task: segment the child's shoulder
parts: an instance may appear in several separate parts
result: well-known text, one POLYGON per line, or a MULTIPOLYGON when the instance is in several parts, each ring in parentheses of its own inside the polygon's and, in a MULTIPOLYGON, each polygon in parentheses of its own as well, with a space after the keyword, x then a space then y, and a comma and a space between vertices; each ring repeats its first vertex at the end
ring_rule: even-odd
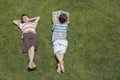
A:
POLYGON ((68 26, 68 23, 64 23, 56 22, 55 25, 57 26, 61 26, 65 27, 68 26))

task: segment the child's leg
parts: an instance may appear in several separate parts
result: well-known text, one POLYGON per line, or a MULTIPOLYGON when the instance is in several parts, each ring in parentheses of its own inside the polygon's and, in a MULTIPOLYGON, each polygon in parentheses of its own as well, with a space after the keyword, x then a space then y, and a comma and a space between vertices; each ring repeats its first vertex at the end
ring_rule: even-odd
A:
POLYGON ((58 61, 57 66, 57 73, 61 73, 61 69, 60 64, 61 60, 61 56, 59 52, 58 51, 55 55, 58 61))
POLYGON ((59 52, 58 52, 54 55, 56 55, 56 59, 57 57, 59 64, 62 60, 63 62, 63 53, 59 52))
POLYGON ((61 71, 60 63, 57 63, 57 73, 59 73, 60 75, 61 71))
POLYGON ((60 64, 61 70, 63 73, 64 71, 64 62, 63 57, 64 59, 64 53, 62 53, 60 54, 61 58, 60 64))
POLYGON ((57 67, 58 66, 57 72, 60 73, 62 72, 60 71, 64 72, 64 64, 63 57, 64 59, 64 54, 60 52, 58 52, 56 53, 56 57, 58 61, 57 67))
POLYGON ((28 51, 29 63, 28 67, 31 68, 31 69, 36 67, 36 66, 33 61, 34 60, 34 56, 35 52, 34 54, 35 49, 34 45, 33 47, 32 45, 28 51))

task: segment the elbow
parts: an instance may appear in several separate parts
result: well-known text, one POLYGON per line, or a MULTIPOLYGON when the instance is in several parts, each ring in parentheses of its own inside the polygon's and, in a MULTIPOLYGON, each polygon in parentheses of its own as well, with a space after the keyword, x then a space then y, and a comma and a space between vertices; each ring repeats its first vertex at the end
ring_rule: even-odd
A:
POLYGON ((37 17, 39 21, 40 17, 40 16, 37 17))
POLYGON ((16 20, 11 21, 14 23, 15 21, 16 20))

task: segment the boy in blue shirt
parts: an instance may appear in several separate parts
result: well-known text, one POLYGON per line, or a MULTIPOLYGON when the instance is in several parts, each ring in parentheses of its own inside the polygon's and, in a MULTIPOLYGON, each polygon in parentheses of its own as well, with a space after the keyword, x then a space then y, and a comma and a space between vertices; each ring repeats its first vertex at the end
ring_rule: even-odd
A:
POLYGON ((57 22, 53 21, 53 31, 52 38, 54 53, 56 58, 58 62, 57 65, 57 73, 65 72, 64 71, 64 60, 63 62, 64 55, 66 51, 68 44, 68 42, 66 38, 67 38, 67 32, 69 21, 68 20, 68 16, 64 13, 60 14, 58 17, 58 21, 57 22))

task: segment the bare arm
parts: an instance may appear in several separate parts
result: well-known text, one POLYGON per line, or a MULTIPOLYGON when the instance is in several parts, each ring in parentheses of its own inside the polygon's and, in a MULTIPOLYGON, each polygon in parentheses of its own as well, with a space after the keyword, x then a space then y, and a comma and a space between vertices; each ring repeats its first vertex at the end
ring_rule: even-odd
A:
POLYGON ((68 21, 68 25, 70 25, 70 21, 68 21))
POLYGON ((53 31, 55 27, 55 21, 53 20, 51 20, 52 25, 53 23, 52 30, 53 31))
POLYGON ((22 20, 13 20, 13 23, 17 25, 22 22, 20 21, 22 20))
POLYGON ((39 15, 38 17, 31 18, 30 20, 31 20, 37 23, 40 19, 39 15))

